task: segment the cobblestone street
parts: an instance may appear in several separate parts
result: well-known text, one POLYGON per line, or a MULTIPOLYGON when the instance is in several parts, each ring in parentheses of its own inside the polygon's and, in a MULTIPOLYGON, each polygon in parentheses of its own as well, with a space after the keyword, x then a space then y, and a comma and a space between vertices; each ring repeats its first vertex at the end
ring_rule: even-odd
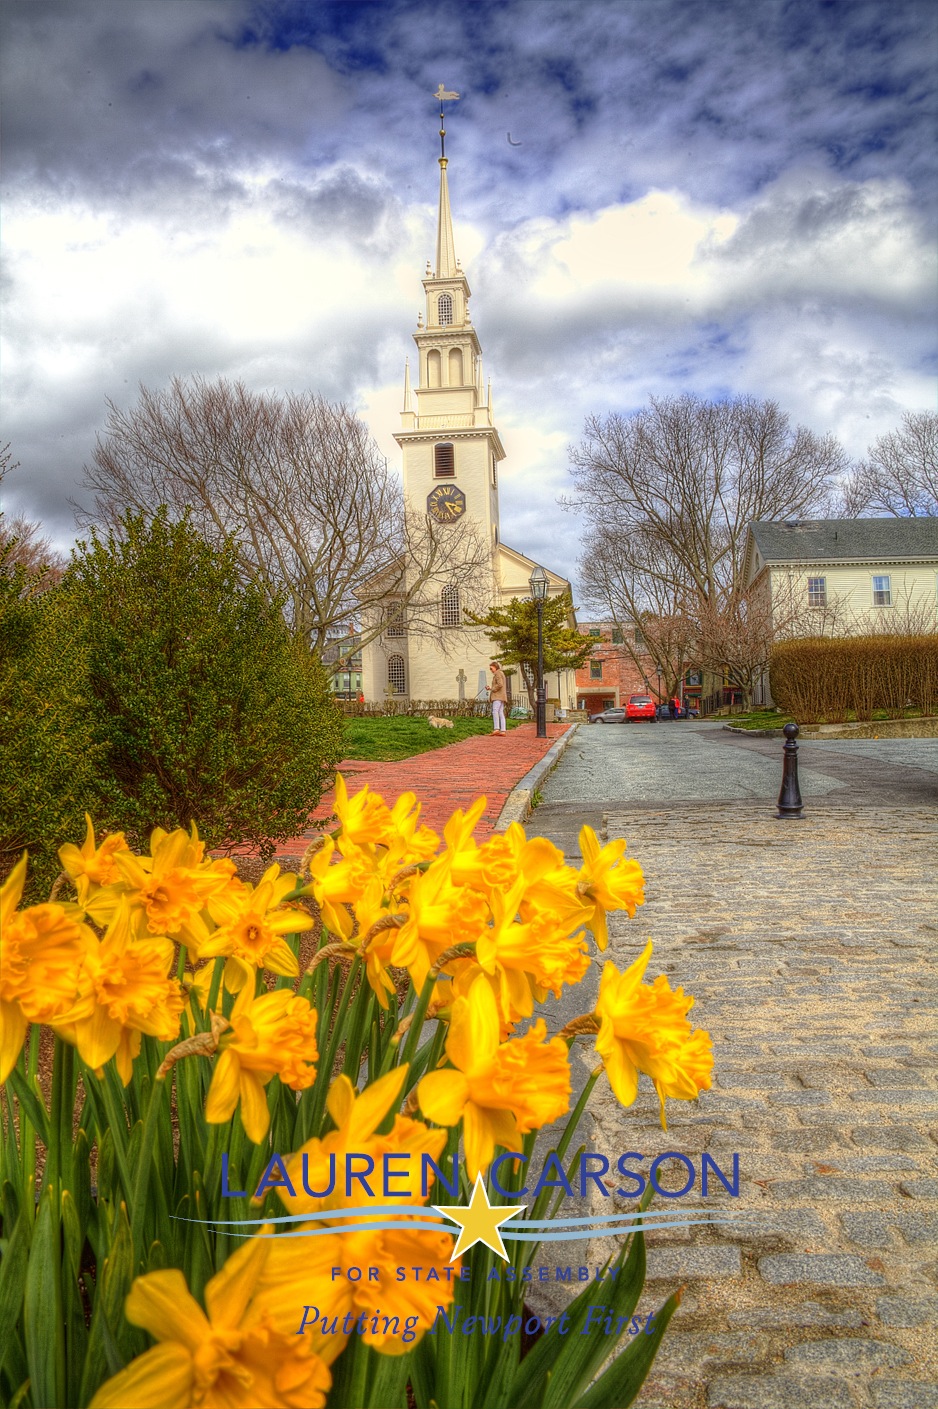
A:
MULTIPOLYGON (((696 1105, 671 1101, 664 1133, 650 1083, 630 1111, 620 1109, 603 1078, 591 1103, 593 1129, 581 1131, 588 1148, 609 1153, 678 1151, 698 1163, 704 1149, 726 1171, 740 1152, 741 1197, 711 1191, 707 1206, 714 1218, 703 1226, 649 1234, 648 1289, 641 1309, 652 1310, 674 1286, 685 1285, 684 1299, 639 1402, 646 1409, 927 1409, 938 1404, 938 1155, 934 1131, 938 1106, 935 962, 938 937, 938 809, 928 805, 883 806, 881 771, 912 774, 913 791, 936 775, 933 741, 891 742, 802 748, 806 819, 780 823, 770 815, 778 788, 780 748, 727 747, 703 726, 682 735, 675 726, 599 740, 595 726, 563 759, 527 829, 551 837, 575 857, 577 827, 587 819, 609 838, 624 837, 645 870, 647 902, 633 921, 615 916, 608 954, 623 968, 651 936, 656 946, 648 975, 664 972, 697 998, 692 1018, 714 1036, 715 1081, 696 1105), (654 803, 654 752, 663 797, 698 778, 721 779, 716 801, 654 803), (622 768, 604 769, 606 805, 593 780, 589 804, 576 802, 586 753, 593 776, 615 749, 622 768), (859 750, 863 769, 844 785, 827 766, 859 750), (667 767, 673 749, 681 753, 680 777, 667 767), (642 788, 639 801, 621 800, 627 786, 642 788)), ((601 1264, 611 1244, 597 1239, 583 1260, 601 1264)), ((550 1027, 573 1011, 549 1003, 550 1027)), ((583 1049, 582 1080, 595 1063, 590 1049, 583 1049)))

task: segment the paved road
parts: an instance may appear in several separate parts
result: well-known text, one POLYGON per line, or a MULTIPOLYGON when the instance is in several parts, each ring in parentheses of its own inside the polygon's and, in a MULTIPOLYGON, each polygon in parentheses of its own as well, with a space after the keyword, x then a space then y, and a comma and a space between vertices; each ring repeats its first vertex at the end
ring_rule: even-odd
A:
MULTIPOLYGON (((660 723, 581 727, 562 762, 542 790, 546 803, 572 802, 594 808, 599 800, 606 809, 617 804, 757 798, 772 806, 778 796, 783 745, 777 739, 750 738, 708 721, 680 721, 660 723)), ((820 799, 853 805, 938 805, 938 739, 899 739, 891 740, 802 741, 799 750, 799 774, 805 803, 820 799)))
MULTIPOLYGON (((581 1133, 591 1150, 684 1153, 697 1164, 704 1149, 724 1168, 741 1154, 742 1195, 708 1200, 737 1220, 649 1236, 648 1310, 682 1282, 688 1290, 639 1405, 647 1409, 922 1409, 938 1405, 938 1366, 933 1331, 938 1319, 938 1002, 935 981, 938 933, 938 741, 825 741, 802 746, 805 820, 779 823, 770 814, 778 790, 780 745, 772 740, 742 740, 706 722, 582 729, 555 772, 527 830, 551 837, 574 858, 579 824, 588 819, 609 838, 623 836, 646 871, 647 901, 634 920, 615 918, 607 957, 624 967, 651 935, 656 945, 649 976, 662 971, 698 999, 692 1016, 714 1036, 715 1084, 696 1104, 672 1102, 665 1134, 650 1086, 628 1112, 620 1110, 603 1081, 592 1102, 593 1127, 581 1133)), ((544 1005, 551 1026, 587 1007, 587 982, 558 1005, 544 1005)), ((598 1241, 582 1261, 602 1262, 609 1245, 598 1241)), ((584 1043, 581 1080, 596 1061, 584 1043)))

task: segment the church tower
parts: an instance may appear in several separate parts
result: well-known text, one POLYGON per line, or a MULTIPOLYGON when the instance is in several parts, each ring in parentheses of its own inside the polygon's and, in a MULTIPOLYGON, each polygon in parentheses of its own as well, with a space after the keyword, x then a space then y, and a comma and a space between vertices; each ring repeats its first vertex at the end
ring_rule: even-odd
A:
POLYGON ((477 525, 494 558, 499 539, 498 464, 506 456, 494 421, 490 386, 483 392, 481 347, 469 313, 470 286, 456 256, 449 197, 444 129, 441 122, 440 185, 435 268, 428 262, 423 284, 426 310, 419 315, 414 339, 417 349, 417 386, 412 388, 409 364, 406 370, 401 430, 394 435, 403 453, 404 495, 443 525, 465 515, 477 525))
MULTIPOLYGON (((417 320, 415 374, 406 364, 401 428, 393 436, 401 448, 404 496, 414 513, 429 524, 437 555, 433 572, 421 579, 421 564, 402 558, 379 603, 362 608, 364 693, 369 702, 396 697, 424 703, 485 700, 492 646, 484 630, 468 622, 466 609, 483 616, 490 608, 529 595, 529 577, 536 563, 500 540, 498 467, 506 456, 494 419, 491 385, 483 382, 481 346, 469 312, 470 287, 456 254, 449 195, 443 102, 458 98, 441 86, 436 96, 440 101, 439 195, 435 263, 428 261, 423 282, 425 305, 417 320)), ((576 685, 572 672, 557 678, 557 691, 569 705, 576 685)), ((569 582, 548 570, 550 595, 569 591, 569 582)))

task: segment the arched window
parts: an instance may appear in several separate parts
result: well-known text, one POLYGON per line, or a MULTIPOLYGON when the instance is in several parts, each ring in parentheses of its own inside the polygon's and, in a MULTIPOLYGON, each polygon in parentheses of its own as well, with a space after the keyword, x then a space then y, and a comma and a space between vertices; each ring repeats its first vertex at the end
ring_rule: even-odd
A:
POLYGON ((392 694, 397 695, 403 695, 406 691, 405 665, 403 656, 399 654, 393 654, 388 659, 387 667, 388 679, 388 685, 392 694))
POLYGON ((461 349, 457 348, 452 348, 449 352, 448 366, 449 380, 449 386, 461 386, 463 383, 463 357, 461 349))
POLYGON ((438 301, 438 321, 440 325, 446 326, 453 324, 453 300, 452 295, 448 293, 444 293, 439 296, 438 301))
POLYGON ((431 349, 428 353, 427 358, 427 383, 429 387, 441 387, 441 355, 439 350, 435 349, 431 349))
POLYGON ((459 591, 458 587, 448 586, 443 589, 441 595, 441 625, 446 628, 461 625, 459 591))
POLYGON ((437 443, 434 447, 434 477, 453 477, 455 473, 455 466, 454 447, 452 443, 437 443))
POLYGON ((404 606, 402 602, 391 602, 387 608, 386 627, 386 635, 390 637, 403 637, 406 633, 406 626, 404 606))

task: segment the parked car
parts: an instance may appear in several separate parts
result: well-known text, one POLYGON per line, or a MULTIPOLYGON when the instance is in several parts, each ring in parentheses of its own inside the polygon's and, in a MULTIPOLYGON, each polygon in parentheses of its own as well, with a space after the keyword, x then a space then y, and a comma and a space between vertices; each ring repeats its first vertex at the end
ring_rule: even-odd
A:
POLYGON ((656 722, 656 706, 651 696, 642 694, 634 694, 629 697, 626 706, 626 717, 628 721, 645 719, 656 722))
POLYGON ((626 716, 626 711, 624 707, 612 707, 592 715, 589 718, 589 724, 595 724, 620 723, 625 722, 626 716))
POLYGON ((658 720, 669 720, 673 718, 681 719, 685 719, 689 716, 687 709, 683 707, 672 716, 670 704, 664 703, 657 706, 657 716, 658 720))

